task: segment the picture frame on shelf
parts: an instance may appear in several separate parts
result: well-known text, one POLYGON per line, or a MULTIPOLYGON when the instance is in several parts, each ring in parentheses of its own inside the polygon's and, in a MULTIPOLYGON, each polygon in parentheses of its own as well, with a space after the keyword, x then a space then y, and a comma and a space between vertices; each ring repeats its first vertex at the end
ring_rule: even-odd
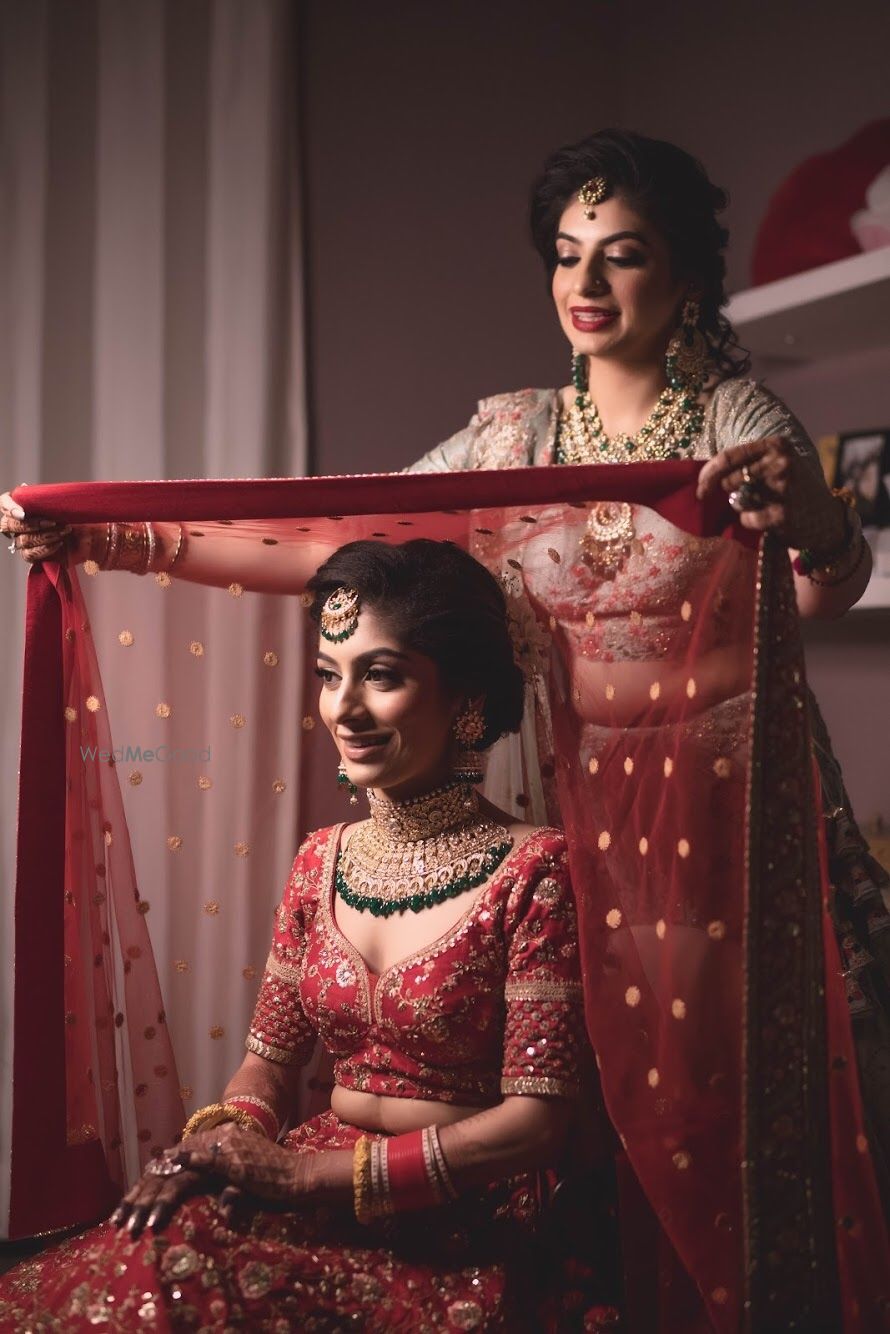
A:
POLYGON ((886 607, 890 602, 890 428, 841 433, 822 437, 817 446, 826 481, 832 487, 848 487, 853 493, 865 536, 872 550, 874 569, 872 585, 860 603, 861 607, 886 607))
POLYGON ((856 499, 856 505, 864 528, 890 528, 890 430, 845 435, 840 438, 836 468, 835 485, 849 488, 856 499))

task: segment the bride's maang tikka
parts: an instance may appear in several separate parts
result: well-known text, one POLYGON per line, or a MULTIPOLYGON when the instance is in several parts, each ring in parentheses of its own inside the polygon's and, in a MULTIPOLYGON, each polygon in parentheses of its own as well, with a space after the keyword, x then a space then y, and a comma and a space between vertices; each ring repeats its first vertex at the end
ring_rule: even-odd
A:
POLYGON ((356 589, 340 586, 329 595, 320 612, 320 634, 328 641, 334 643, 340 642, 350 637, 357 628, 361 602, 359 593, 356 589))
POLYGON ((583 185, 578 192, 578 198, 584 209, 587 219, 593 219, 595 206, 605 201, 609 193, 608 181, 602 176, 594 176, 583 185))

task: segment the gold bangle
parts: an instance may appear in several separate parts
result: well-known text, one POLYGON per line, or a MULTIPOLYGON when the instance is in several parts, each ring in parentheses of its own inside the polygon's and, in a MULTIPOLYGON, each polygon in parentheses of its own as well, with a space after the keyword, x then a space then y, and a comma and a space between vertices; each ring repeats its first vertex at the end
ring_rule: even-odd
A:
POLYGON ((165 563, 162 562, 159 567, 160 571, 165 573, 170 571, 178 558, 180 554, 183 544, 184 530, 180 523, 177 542, 171 558, 165 563))
POLYGON ((194 1133, 203 1126, 211 1128, 227 1119, 224 1104, 217 1103, 206 1106, 195 1111, 186 1123, 182 1133, 182 1138, 194 1133))
POLYGON ((147 561, 148 543, 145 523, 126 523, 113 525, 118 531, 119 543, 110 557, 108 568, 119 568, 138 574, 145 574, 147 569, 147 561))
POLYGON ((110 522, 108 530, 108 543, 100 567, 104 570, 113 570, 118 566, 121 537, 121 526, 115 522, 110 522))
POLYGON ((148 539, 148 527, 147 523, 143 522, 139 525, 139 545, 140 553, 138 565, 134 568, 133 572, 138 575, 144 575, 147 571, 150 555, 150 551, 148 539))
POLYGON ((237 1106, 234 1099, 252 1104, 262 1109, 267 1112, 276 1125, 280 1127, 278 1116, 275 1110, 270 1103, 258 1095, 247 1093, 237 1093, 233 1095, 233 1103, 228 1105, 237 1106))
POLYGON ((146 536, 147 540, 148 554, 144 573, 151 572, 154 566, 157 548, 157 540, 154 528, 151 522, 147 522, 145 525, 146 536))
POLYGON ((105 526, 105 544, 101 559, 97 556, 92 557, 92 542, 91 545, 91 556, 101 570, 107 568, 107 564, 112 542, 112 523, 108 522, 105 526))
POLYGON ((371 1140, 365 1136, 361 1136, 355 1145, 353 1159, 353 1176, 354 1210, 358 1223, 367 1224, 372 1221, 374 1214, 372 1206, 371 1177, 370 1173, 371 1161, 371 1140))
POLYGON ((269 1138, 260 1121, 243 1110, 228 1103, 209 1105, 196 1111, 186 1124, 181 1135, 184 1138, 202 1128, 210 1129, 227 1122, 238 1124, 240 1128, 261 1134, 265 1138, 269 1138))
POLYGON ((270 1138, 259 1119, 242 1109, 227 1103, 225 1105, 226 1119, 239 1125, 242 1129, 261 1134, 263 1138, 270 1138))
POLYGON ((841 561, 818 568, 820 574, 827 574, 827 578, 818 577, 814 572, 808 572, 807 576, 811 583, 819 587, 837 587, 848 581, 858 572, 863 560, 867 544, 860 524, 858 531, 859 543, 855 559, 846 571, 838 574, 838 565, 842 565, 841 561))
POLYGON ((180 554, 183 543, 184 530, 182 525, 180 523, 177 543, 172 558, 166 568, 168 572, 175 563, 180 554))

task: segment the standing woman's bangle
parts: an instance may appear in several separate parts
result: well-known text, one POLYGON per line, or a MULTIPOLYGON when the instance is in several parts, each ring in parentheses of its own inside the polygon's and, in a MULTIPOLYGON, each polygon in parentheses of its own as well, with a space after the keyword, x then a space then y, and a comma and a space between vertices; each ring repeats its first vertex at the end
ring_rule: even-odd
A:
POLYGON ((178 538, 171 558, 167 561, 159 566, 160 571, 166 573, 172 569, 180 555, 183 546, 184 532, 183 526, 179 524, 178 538))
POLYGON ((99 563, 101 569, 106 570, 118 569, 120 548, 122 537, 121 525, 115 522, 111 522, 108 527, 108 541, 103 558, 99 563))
POLYGON ((144 571, 141 573, 147 573, 152 571, 157 549, 157 541, 153 526, 150 521, 145 524, 145 530, 147 546, 147 557, 144 571))
POLYGON ((109 521, 106 526, 105 537, 105 547, 101 558, 94 558, 99 567, 104 569, 108 567, 108 561, 112 543, 112 534, 113 524, 109 521))
POLYGON ((176 545, 171 559, 166 563, 158 559, 164 551, 151 522, 133 523, 121 523, 113 522, 108 524, 105 552, 97 562, 100 569, 107 570, 122 569, 141 575, 151 572, 170 570, 180 556, 184 542, 184 530, 180 524, 176 545))
POLYGON ((843 533, 840 543, 831 549, 809 548, 801 548, 792 564, 796 573, 810 577, 814 570, 824 571, 831 576, 853 547, 858 531, 861 535, 861 528, 855 510, 855 497, 847 488, 831 490, 833 497, 842 504, 843 516, 843 533))
POLYGON ((846 570, 838 571, 841 561, 837 560, 826 566, 818 567, 820 575, 825 575, 829 577, 819 577, 812 571, 806 572, 810 582, 820 587, 836 587, 848 581, 859 569, 863 560, 867 544, 857 517, 858 545, 855 558, 846 570))
POLYGON ((177 543, 171 560, 168 569, 172 568, 180 554, 183 543, 184 530, 182 525, 180 523, 177 543))
POLYGON ((126 570, 141 575, 147 573, 148 555, 148 544, 147 525, 143 523, 127 523, 116 525, 120 533, 119 546, 108 567, 126 570))

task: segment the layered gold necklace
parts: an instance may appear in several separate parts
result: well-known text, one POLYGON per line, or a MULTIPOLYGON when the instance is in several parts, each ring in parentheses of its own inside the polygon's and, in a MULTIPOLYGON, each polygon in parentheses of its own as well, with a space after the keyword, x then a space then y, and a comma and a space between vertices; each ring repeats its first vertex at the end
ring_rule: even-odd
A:
POLYGON ((702 431, 705 411, 690 386, 676 388, 669 385, 659 397, 648 418, 635 436, 620 433, 610 437, 605 434, 598 411, 587 390, 577 393, 574 402, 560 413, 557 462, 565 464, 618 463, 674 459, 690 456, 702 431))
POLYGON ((464 782, 456 780, 439 789, 407 802, 393 802, 368 791, 371 817, 356 828, 338 861, 335 877, 336 891, 347 905, 383 917, 408 910, 417 912, 458 895, 483 883, 500 865, 513 847, 513 840, 506 828, 480 814, 478 794, 464 782))

